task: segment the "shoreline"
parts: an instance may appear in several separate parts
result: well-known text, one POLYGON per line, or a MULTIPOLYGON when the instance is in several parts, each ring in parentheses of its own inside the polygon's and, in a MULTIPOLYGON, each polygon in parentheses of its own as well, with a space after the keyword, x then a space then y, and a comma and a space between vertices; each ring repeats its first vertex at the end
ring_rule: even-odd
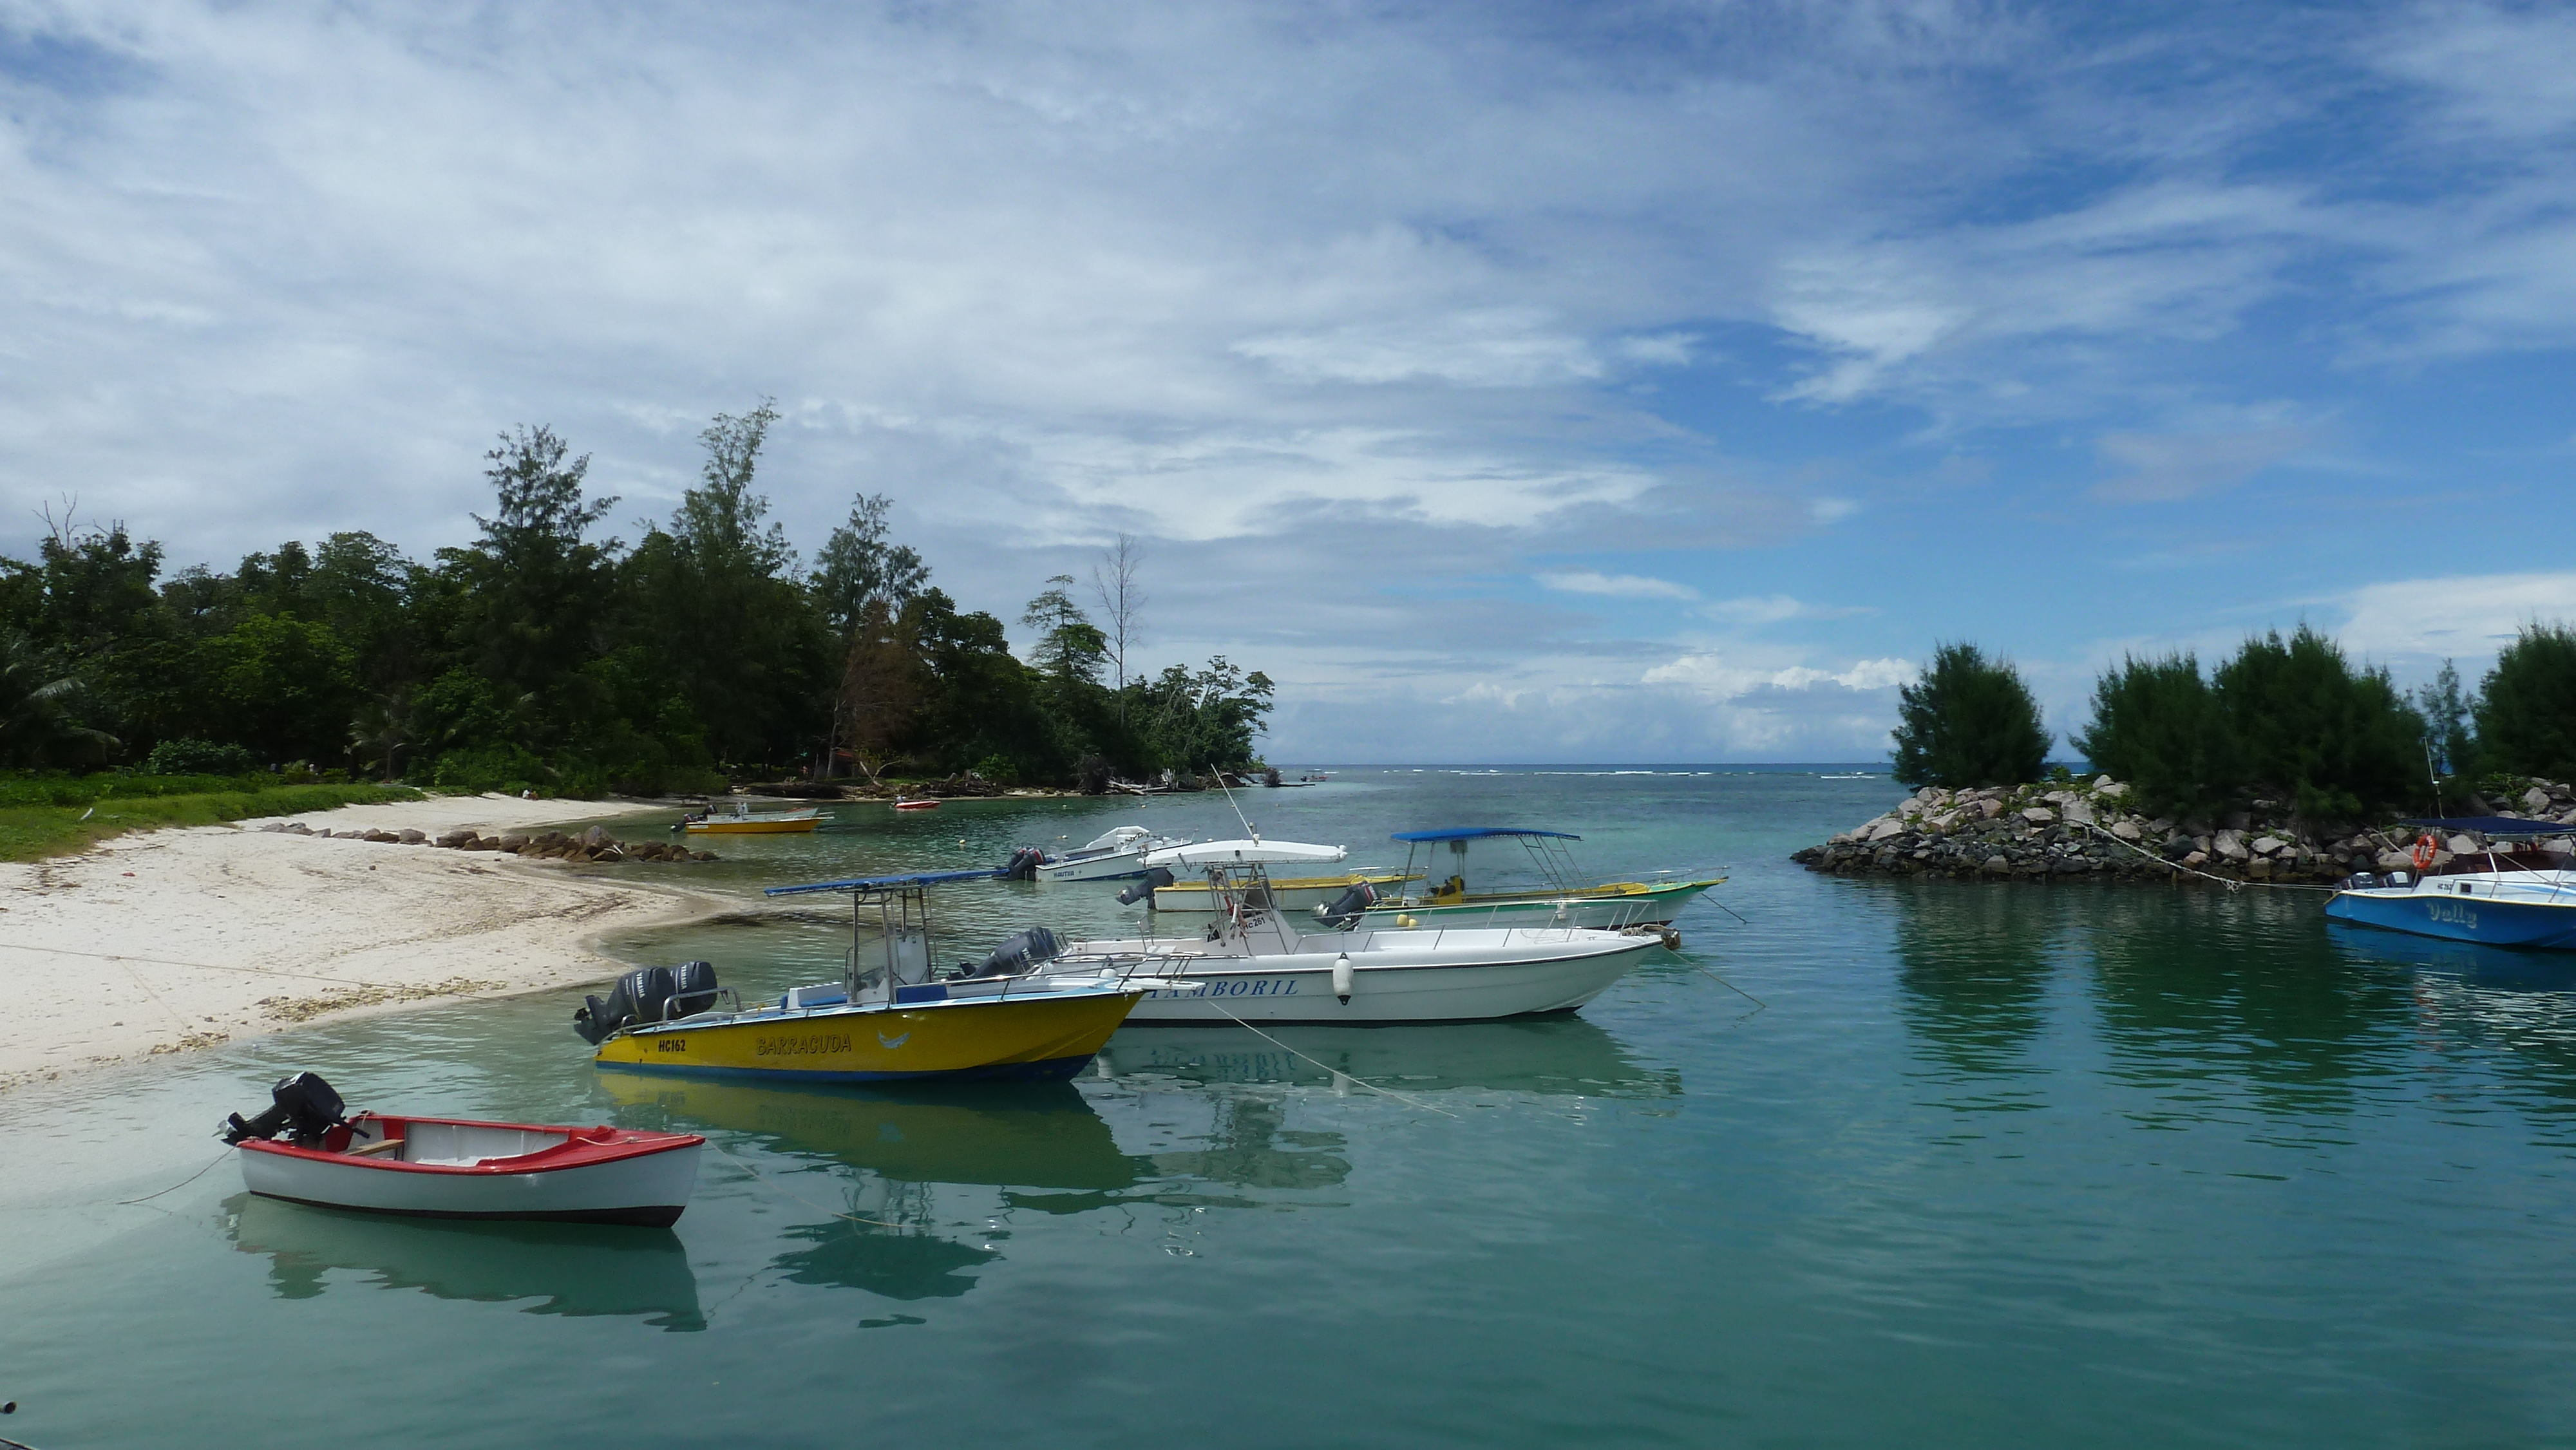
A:
POLYGON ((534 828, 669 808, 652 803, 520 799, 496 794, 353 806, 214 827, 170 828, 115 837, 79 855, 0 867, 0 976, 16 989, 15 1031, 0 1046, 0 1092, 90 1071, 435 1001, 507 997, 603 980, 624 967, 596 950, 604 935, 713 916, 739 903, 691 886, 686 866, 645 864, 591 870, 488 852, 462 852, 261 830, 279 824, 424 832, 534 828))

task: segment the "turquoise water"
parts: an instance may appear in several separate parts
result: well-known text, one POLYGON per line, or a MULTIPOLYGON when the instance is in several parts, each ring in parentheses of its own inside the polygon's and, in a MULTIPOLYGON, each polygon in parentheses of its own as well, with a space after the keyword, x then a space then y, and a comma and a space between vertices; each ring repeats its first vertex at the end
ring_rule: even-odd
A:
MULTIPOLYGON (((1562 826, 1603 874, 1726 866, 1733 880, 1682 917, 1683 951, 1656 957, 1575 1018, 1482 1027, 1278 1032, 1299 1057, 1241 1031, 1126 1029, 1091 1076, 1045 1087, 803 1092, 598 1074, 567 1027, 576 994, 436 1009, 294 1034, 0 1102, 18 1163, 69 1136, 127 1145, 153 1168, 10 1209, 0 1253, 0 1433, 39 1445, 949 1445, 1003 1437, 1082 1445, 1185 1438, 1231 1445, 2490 1445, 2576 1442, 2576 1273, 2564 1242, 2576 1196, 2576 966, 2326 926, 2310 895, 1818 879, 1782 858, 1891 804, 1891 783, 1796 772, 1613 775, 1349 771, 1322 789, 1245 795, 1265 834, 1363 847, 1398 829, 1491 822, 1562 826), (368 1220, 245 1200, 229 1164, 147 1206, 104 1206, 169 1184, 207 1159, 210 1122, 296 1066, 318 1069, 361 1103, 493 1117, 693 1128, 722 1146, 675 1231, 469 1228, 368 1220)), ((736 888, 879 869, 991 862, 1022 841, 1073 845, 1124 819, 1200 835, 1229 824, 1222 800, 955 805, 919 821, 851 810, 852 832, 735 846, 703 879, 736 888)), ((829 973, 845 938, 821 911, 718 923, 618 946, 640 961, 699 956, 764 990, 829 973)), ((944 896, 942 957, 964 955, 1034 919, 1090 930, 1121 920, 1105 888, 993 884, 944 896)))

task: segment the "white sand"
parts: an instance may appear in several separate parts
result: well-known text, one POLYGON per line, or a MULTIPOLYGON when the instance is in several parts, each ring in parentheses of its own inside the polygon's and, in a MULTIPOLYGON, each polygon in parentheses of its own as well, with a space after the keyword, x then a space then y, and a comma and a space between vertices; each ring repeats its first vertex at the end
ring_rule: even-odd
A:
MULTIPOLYGON (((11 1032, 0 1040, 0 1090, 77 1071, 437 998, 497 996, 611 978, 621 966, 594 949, 602 934, 723 910, 726 901, 691 888, 689 866, 659 862, 583 867, 474 852, 261 832, 251 821, 238 826, 160 830, 118 837, 85 854, 31 865, 0 865, 0 978, 12 1003, 11 1032)), ((416 828, 432 835, 467 826, 490 832, 652 809, 581 801, 528 801, 496 795, 337 809, 290 818, 321 829, 416 828)))

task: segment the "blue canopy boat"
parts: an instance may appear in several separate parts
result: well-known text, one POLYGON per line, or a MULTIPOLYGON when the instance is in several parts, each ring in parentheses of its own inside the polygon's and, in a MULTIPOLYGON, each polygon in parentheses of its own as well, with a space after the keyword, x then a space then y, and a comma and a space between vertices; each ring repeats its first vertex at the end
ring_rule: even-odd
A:
MULTIPOLYGON (((2348 879, 2326 906, 2329 919, 2443 939, 2531 949, 2576 950, 2576 871, 2532 859, 2536 853, 2489 850, 2453 854, 2448 869, 2432 875, 2405 872, 2363 873, 2348 879)), ((2414 856, 2419 867, 2432 868, 2441 849, 2435 831, 2512 840, 2571 834, 2566 824, 2508 817, 2418 818, 2404 823, 2426 829, 2414 856)))

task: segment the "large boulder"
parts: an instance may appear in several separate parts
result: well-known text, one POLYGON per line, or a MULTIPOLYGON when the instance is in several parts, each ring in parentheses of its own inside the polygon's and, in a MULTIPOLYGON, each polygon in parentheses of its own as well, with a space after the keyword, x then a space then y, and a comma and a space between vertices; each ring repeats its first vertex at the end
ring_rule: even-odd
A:
POLYGON ((580 838, 581 844, 593 848, 597 848, 616 844, 615 840, 603 826, 593 825, 584 832, 580 838))
POLYGON ((1902 819, 1890 818, 1878 823, 1863 839, 1870 842, 1884 841, 1904 833, 1908 828, 1908 823, 1902 819))

